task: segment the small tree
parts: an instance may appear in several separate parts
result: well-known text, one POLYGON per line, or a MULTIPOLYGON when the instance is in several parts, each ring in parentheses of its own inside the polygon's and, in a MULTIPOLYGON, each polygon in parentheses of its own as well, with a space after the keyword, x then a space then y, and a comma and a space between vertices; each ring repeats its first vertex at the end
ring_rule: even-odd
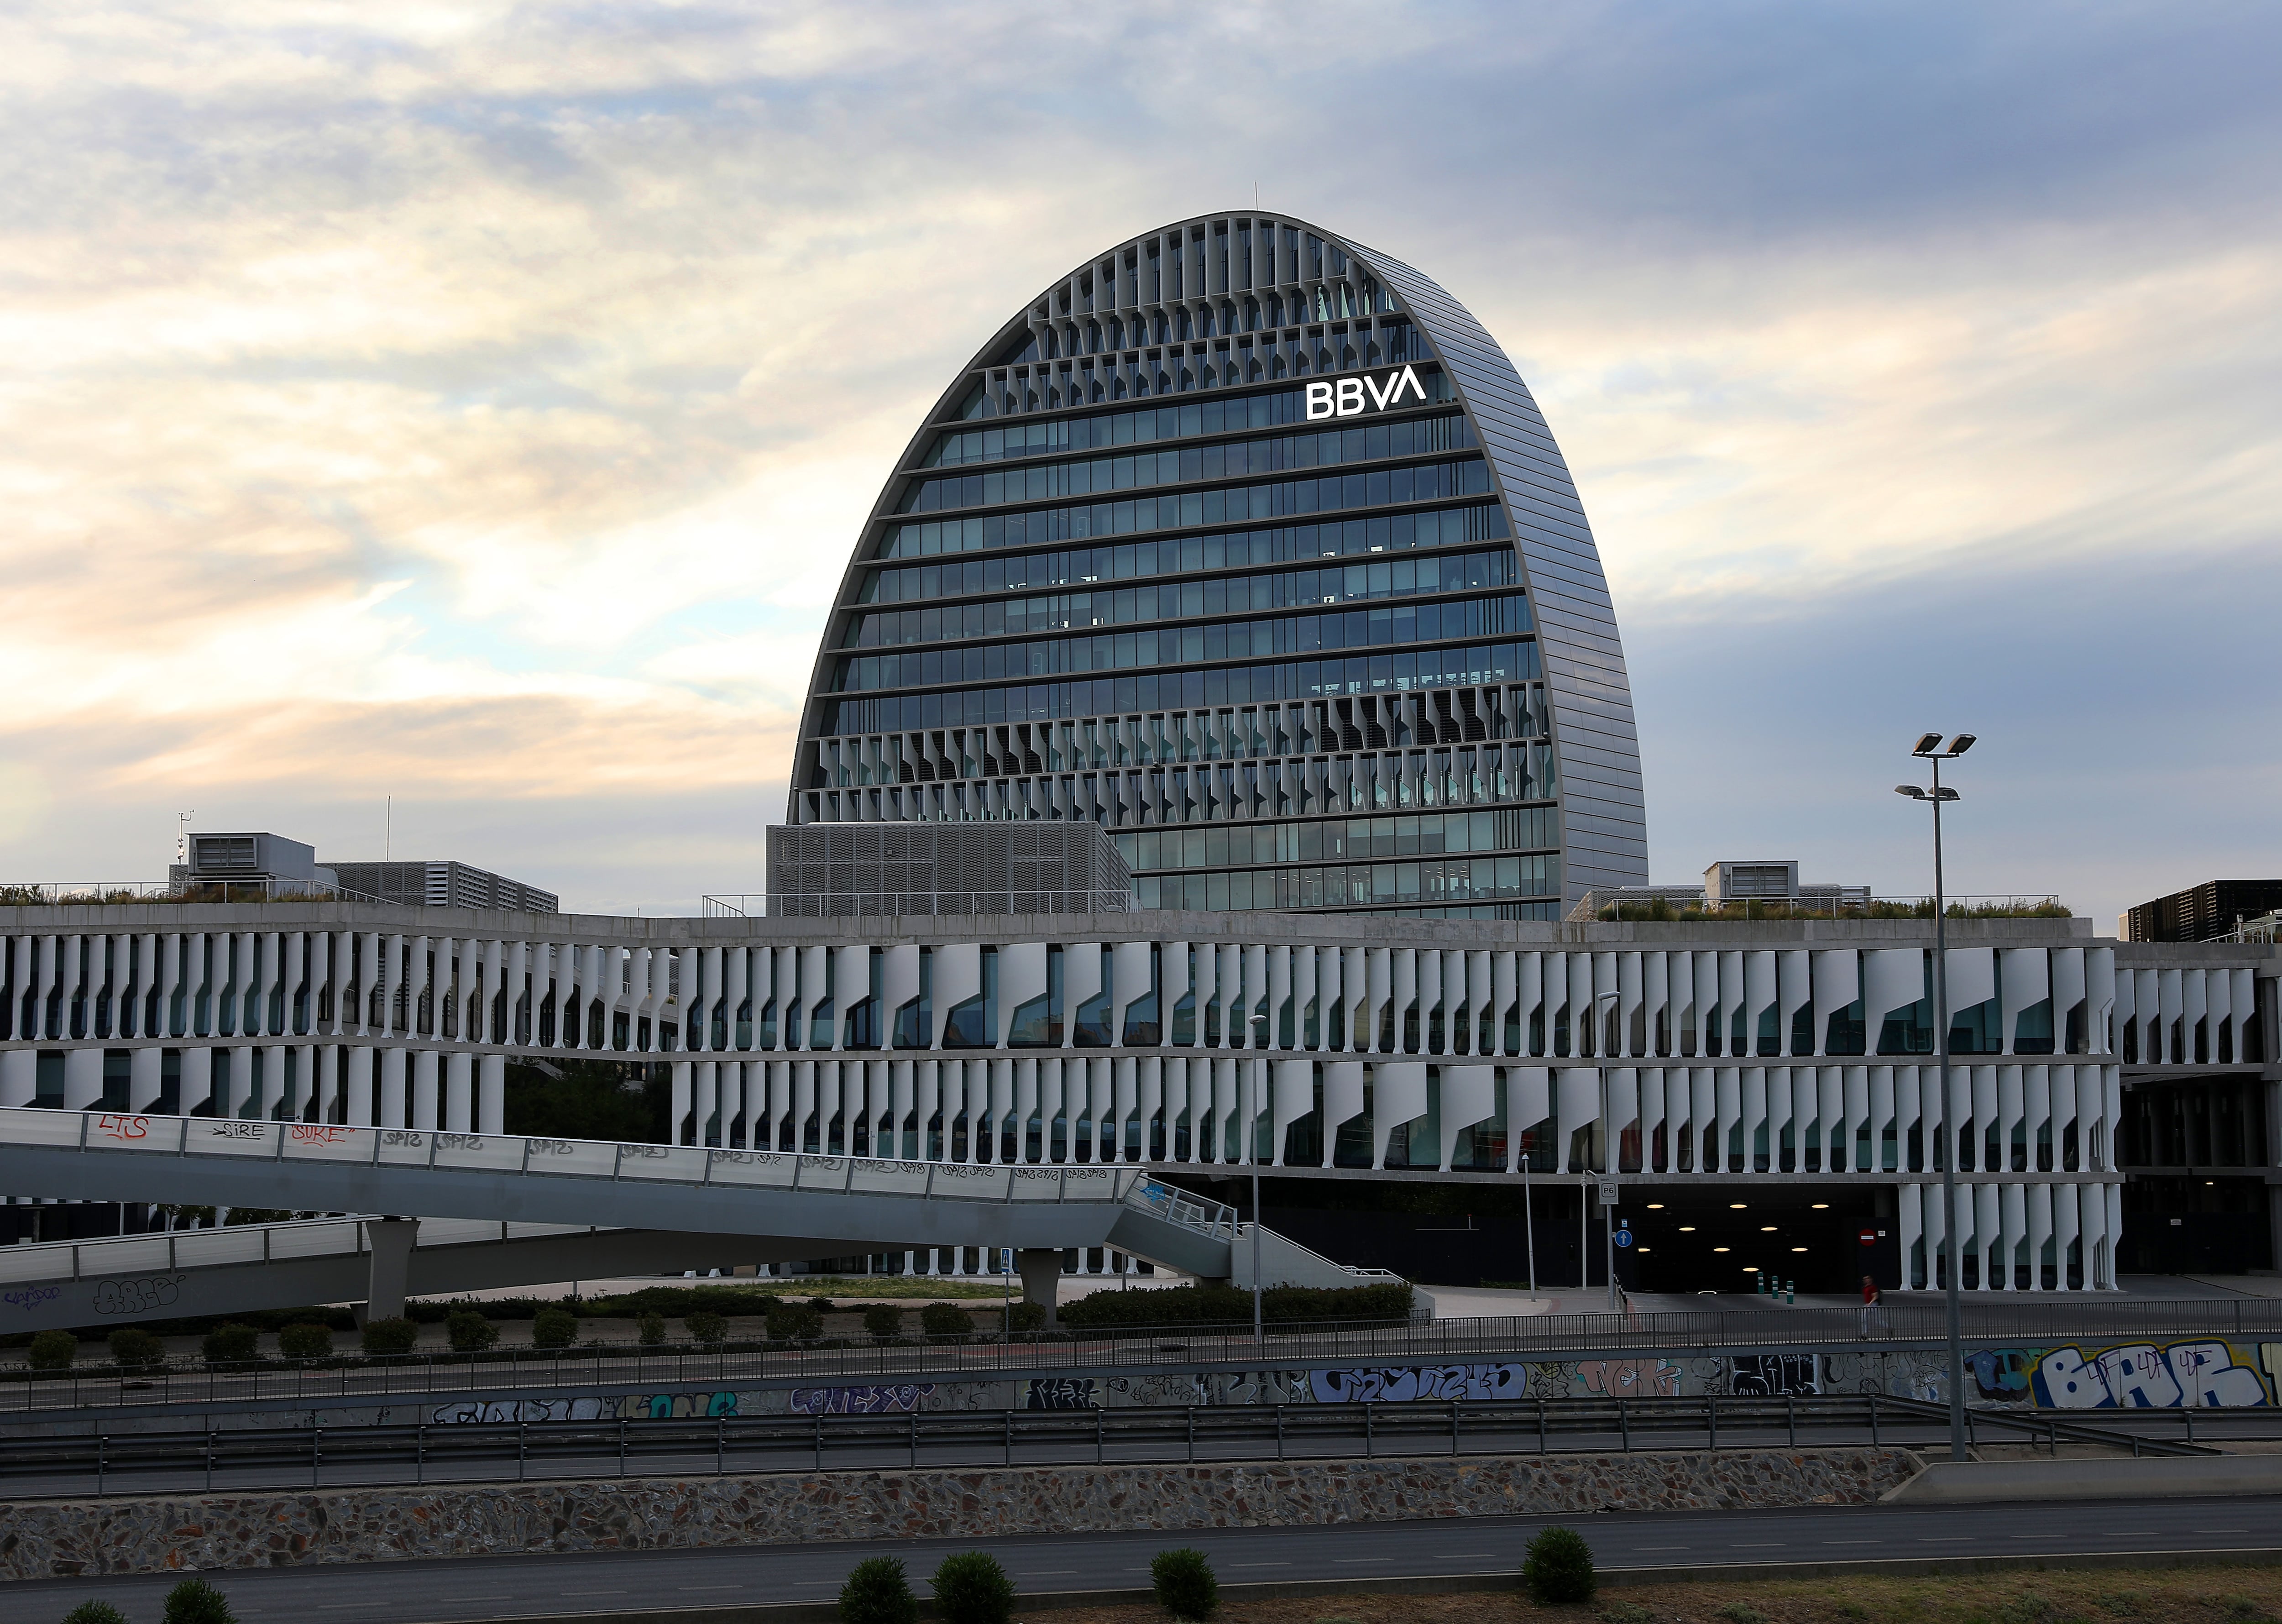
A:
POLYGON ((1584 1538, 1573 1530, 1558 1525, 1545 1527, 1529 1543, 1520 1574, 1532 1600, 1541 1605, 1584 1603, 1591 1601, 1598 1586, 1591 1550, 1584 1538))
POLYGON ((640 1345, 648 1346, 662 1345, 665 1340, 667 1329, 665 1318, 662 1314, 653 1311, 646 1311, 639 1316, 637 1321, 638 1341, 640 1345))
POLYGON ((893 1303, 880 1303, 868 1306, 863 1313, 863 1325, 866 1333, 881 1342, 890 1342, 899 1339, 903 1329, 904 1310, 893 1303))
POLYGON ((1014 1589, 1000 1564, 988 1552, 972 1551, 946 1557, 930 1580, 938 1616, 947 1624, 1005 1624, 1011 1616, 1014 1589))
POLYGON ((328 1357, 331 1352, 332 1330, 328 1325, 303 1323, 284 1326, 277 1333, 280 1353, 287 1358, 308 1360, 328 1357))
POLYGON ((1176 1620, 1201 1620, 1208 1619, 1217 1605, 1217 1581, 1205 1554, 1192 1548, 1178 1548, 1160 1552, 1153 1560, 1150 1570, 1155 1598, 1176 1620))
POLYGON ((413 1320, 400 1316, 369 1320, 361 1329, 360 1340, 362 1350, 370 1356, 400 1356, 410 1353, 417 1342, 418 1326, 413 1320))
POLYGON ((32 1338, 27 1355, 28 1363, 34 1370, 67 1370, 74 1360, 78 1347, 77 1339, 70 1331, 51 1329, 38 1333, 32 1338))
POLYGON ((875 1557, 860 1561, 851 1572, 838 1595, 838 1613, 842 1624, 916 1624, 919 1605, 905 1576, 904 1565, 898 1558, 875 1557))
POLYGON ((206 1333, 201 1341, 201 1355, 208 1364, 218 1364, 250 1362, 257 1356, 259 1333, 254 1327, 237 1323, 227 1323, 206 1333))
POLYGON ((446 1333, 450 1347, 457 1352, 474 1352, 487 1349, 496 1342, 500 1334, 498 1327, 480 1313, 470 1309, 454 1309, 446 1318, 446 1333))
POLYGON ((237 1624, 223 1592, 200 1577, 183 1580, 168 1591, 164 1604, 163 1624, 237 1624))
POLYGON ((539 1309, 533 1317, 532 1340, 534 1347, 545 1348, 559 1348, 570 1346, 577 1339, 578 1322, 575 1315, 562 1307, 549 1306, 539 1309))
POLYGON ((964 1309, 951 1302, 933 1302, 923 1307, 920 1317, 922 1328, 932 1340, 942 1340, 971 1336, 974 1327, 972 1317, 964 1309))
POLYGON ((62 1624, 129 1624, 121 1611, 107 1601, 92 1600, 79 1604, 65 1615, 62 1624))
POLYGON ((107 1342, 111 1358, 121 1369, 147 1369, 163 1363, 165 1353, 163 1344, 156 1335, 140 1327, 126 1326, 110 1333, 107 1342))
POLYGON ((716 1311, 699 1309, 684 1316, 685 1327, 692 1340, 707 1344, 718 1344, 726 1340, 729 1324, 726 1317, 716 1311))
POLYGON ((813 1309, 803 1304, 783 1304, 768 1311, 765 1321, 767 1334, 773 1340, 814 1340, 822 1335, 822 1317, 813 1309))

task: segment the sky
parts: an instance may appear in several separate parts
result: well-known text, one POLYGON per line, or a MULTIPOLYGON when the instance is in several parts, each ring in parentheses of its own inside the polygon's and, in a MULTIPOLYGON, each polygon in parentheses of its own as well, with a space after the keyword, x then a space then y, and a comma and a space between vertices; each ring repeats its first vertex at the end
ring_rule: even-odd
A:
POLYGON ((1921 730, 1974 731, 1948 840, 1952 890, 2059 896, 2108 929, 2121 907, 2204 879, 2279 874, 2276 610, 2282 587, 2282 12, 2261 4, 1347 4, 1183 5, 508 4, 27 1, 0 14, 0 881, 161 878, 178 828, 275 829, 338 859, 454 857, 555 890, 579 911, 692 913, 701 893, 758 890, 817 633, 865 512, 935 397, 1004 320, 1095 252, 1167 222, 1254 200, 1417 264, 1467 304, 1517 361, 1570 461, 1611 579, 1642 731, 1653 878, 1685 882, 1718 858, 1798 857, 1805 876, 1915 895, 1929 885, 1925 814, 1892 794, 1921 730))

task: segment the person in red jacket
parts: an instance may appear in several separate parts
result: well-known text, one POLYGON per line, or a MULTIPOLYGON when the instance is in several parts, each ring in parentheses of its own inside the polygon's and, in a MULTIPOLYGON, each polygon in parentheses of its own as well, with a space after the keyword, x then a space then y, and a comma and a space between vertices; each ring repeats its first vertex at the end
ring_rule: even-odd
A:
POLYGON ((1872 1276, 1865 1275, 1862 1279, 1862 1306, 1860 1311, 1860 1335, 1865 1340, 1871 1337, 1874 1330, 1882 1328, 1881 1306, 1883 1295, 1872 1276))

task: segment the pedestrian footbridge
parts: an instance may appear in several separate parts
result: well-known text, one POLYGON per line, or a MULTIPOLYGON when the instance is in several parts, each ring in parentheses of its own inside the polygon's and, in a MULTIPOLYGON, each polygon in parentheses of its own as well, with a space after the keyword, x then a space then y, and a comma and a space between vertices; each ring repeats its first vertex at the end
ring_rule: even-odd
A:
MULTIPOLYGON (((1034 1255, 1105 1245, 1184 1273, 1221 1279, 1232 1274, 1238 1228, 1232 1210, 1162 1184, 1140 1167, 959 1164, 518 1136, 89 1111, 0 1108, 0 1186, 80 1199, 403 1215, 508 1225, 493 1246, 546 1243, 563 1255, 540 1278, 557 1279, 618 1271, 611 1249, 679 1255, 703 1238, 738 1237, 741 1258, 767 1261, 938 1247, 1003 1247, 1034 1255), (654 1243, 594 1238, 625 1231, 648 1232, 654 1243), (572 1269, 567 1249, 592 1252, 594 1263, 572 1269)), ((347 1219, 360 1225, 357 1252, 332 1244, 333 1264, 365 1255, 376 1279, 411 1247, 384 1224, 347 1219)), ((276 1266, 275 1239, 268 1255, 203 1265, 177 1248, 163 1259, 113 1252, 130 1273, 276 1266)), ((89 1249, 188 1240, 163 1235, 8 1250, 57 1255, 76 1244, 64 1277, 90 1291, 102 1286, 83 1267, 89 1249)), ((402 1273, 375 1301, 431 1288, 402 1273)), ((463 1269, 439 1272, 438 1290, 470 1288, 463 1269)), ((358 1289, 296 1296, 291 1301, 346 1301, 367 1295, 358 1289)), ((56 1323, 97 1324, 100 1315, 80 1315, 56 1323)), ((247 1226, 303 1232, 307 1225, 247 1226)))
POLYGON ((787 1263, 816 1255, 797 1240, 767 1240, 667 1232, 451 1218, 404 1221, 345 1216, 0 1247, 0 1323, 12 1332, 107 1326, 143 1320, 203 1317, 271 1308, 371 1301, 376 1275, 381 1278, 382 1314, 397 1310, 387 1283, 395 1269, 402 1273, 400 1295, 440 1296, 493 1288, 702 1269, 725 1263, 787 1263))

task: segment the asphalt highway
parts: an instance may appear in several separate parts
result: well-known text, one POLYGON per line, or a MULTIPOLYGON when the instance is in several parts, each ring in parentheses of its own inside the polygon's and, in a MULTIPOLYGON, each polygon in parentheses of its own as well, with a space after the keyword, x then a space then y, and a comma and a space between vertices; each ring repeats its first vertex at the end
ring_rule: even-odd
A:
MULTIPOLYGON (((981 1547, 996 1553, 1022 1592, 1145 1588, 1148 1559, 1160 1550, 1187 1544, 1206 1551, 1223 1583, 1514 1572, 1528 1539, 1548 1521, 1563 1520, 1586 1533, 1603 1567, 1641 1568, 1968 1556, 2282 1550, 2282 1497, 1929 1508, 1862 1507, 1456 1519, 1304 1527, 1044 1535, 965 1541, 927 1540, 500 1558, 210 1573, 245 1624, 413 1624, 830 1600, 853 1563, 874 1553, 901 1557, 922 1596, 926 1576, 944 1553, 981 1547)), ((156 1624, 173 1576, 27 1581, 0 1586, 13 1615, 35 1620, 58 1617, 77 1602, 100 1597, 122 1608, 133 1624, 156 1624)))

